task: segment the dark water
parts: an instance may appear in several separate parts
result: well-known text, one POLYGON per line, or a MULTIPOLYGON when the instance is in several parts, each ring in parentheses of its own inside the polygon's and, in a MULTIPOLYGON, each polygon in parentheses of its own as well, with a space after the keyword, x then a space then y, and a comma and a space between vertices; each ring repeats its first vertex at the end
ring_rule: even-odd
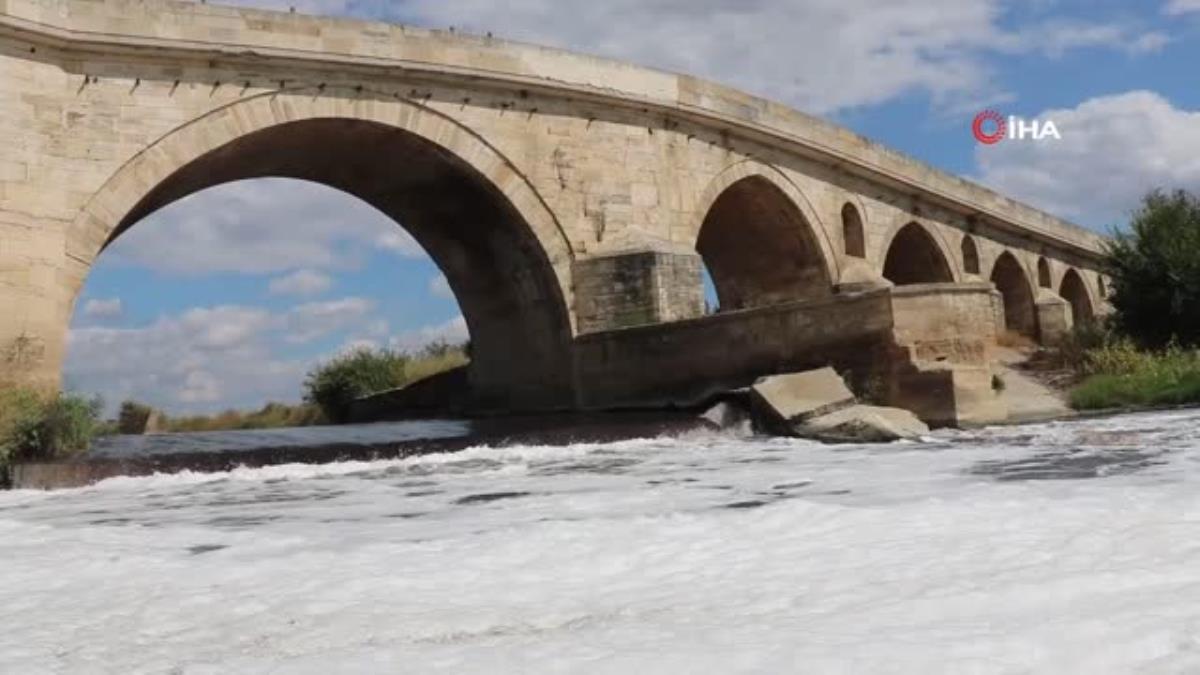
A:
POLYGON ((137 436, 115 436, 98 440, 90 453, 90 457, 102 459, 160 456, 200 452, 235 451, 288 447, 314 447, 338 443, 370 445, 407 442, 415 440, 457 438, 473 434, 472 422, 457 420, 422 420, 378 424, 237 431, 227 431, 137 436))

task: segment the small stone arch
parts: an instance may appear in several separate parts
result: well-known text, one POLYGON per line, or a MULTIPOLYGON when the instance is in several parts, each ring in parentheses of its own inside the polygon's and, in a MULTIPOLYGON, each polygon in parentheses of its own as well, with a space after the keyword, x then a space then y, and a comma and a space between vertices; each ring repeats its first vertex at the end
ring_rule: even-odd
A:
POLYGON ((1004 329, 1035 339, 1038 334, 1037 313, 1034 292, 1025 269, 1011 252, 1005 251, 996 259, 989 278, 1003 297, 1004 321, 1004 329))
POLYGON ((969 234, 964 234, 961 243, 961 252, 963 264, 963 271, 968 274, 976 275, 980 274, 980 262, 978 248, 973 237, 969 234))
POLYGON ((857 208, 851 202, 846 202, 843 206, 841 212, 843 235, 844 253, 849 256, 862 259, 866 257, 865 234, 862 218, 857 208))
POLYGON ((1052 276, 1049 261, 1044 257, 1039 257, 1037 264, 1038 284, 1040 288, 1052 288, 1052 276))
POLYGON ((727 311, 772 305, 797 300, 823 297, 832 293, 833 280, 819 243, 818 235, 799 207, 777 184, 760 174, 752 174, 733 182, 719 194, 708 209, 696 240, 696 248, 708 270, 722 310, 727 311))
POLYGON ((1069 303, 1071 311, 1072 325, 1076 326, 1089 324, 1095 320, 1094 305, 1082 276, 1073 268, 1067 270, 1060 285, 1059 295, 1069 303))
POLYGON ((793 180, 781 170, 771 165, 752 159, 743 159, 727 167, 711 179, 705 187, 697 196, 693 206, 694 215, 691 229, 693 247, 698 249, 697 245, 701 230, 718 198, 731 186, 745 178, 756 176, 768 182, 787 197, 792 207, 797 209, 807 227, 812 233, 815 244, 819 250, 828 279, 839 279, 842 267, 837 250, 818 212, 793 180))
POLYGON ((954 281, 954 275, 945 252, 933 235, 922 225, 914 221, 898 229, 892 238, 886 251, 882 276, 896 285, 908 285, 926 283, 945 283, 954 281))

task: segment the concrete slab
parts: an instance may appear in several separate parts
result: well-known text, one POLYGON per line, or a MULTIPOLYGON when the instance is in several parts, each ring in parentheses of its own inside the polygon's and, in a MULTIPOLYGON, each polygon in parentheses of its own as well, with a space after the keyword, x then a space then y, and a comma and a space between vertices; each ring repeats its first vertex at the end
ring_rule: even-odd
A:
POLYGON ((754 402, 780 422, 793 424, 836 411, 854 405, 857 401, 838 373, 831 368, 763 377, 752 386, 754 402))
POLYGON ((909 411, 901 409, 858 405, 814 418, 796 428, 798 435, 826 442, 856 443, 889 442, 905 439, 917 439, 929 432, 929 427, 909 411))

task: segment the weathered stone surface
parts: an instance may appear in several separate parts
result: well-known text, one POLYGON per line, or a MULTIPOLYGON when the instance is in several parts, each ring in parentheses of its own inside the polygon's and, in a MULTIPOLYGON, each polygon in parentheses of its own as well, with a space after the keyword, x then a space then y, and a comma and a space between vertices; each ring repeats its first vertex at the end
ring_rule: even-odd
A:
POLYGON ((824 368, 819 370, 771 376, 760 379, 752 388, 755 404, 771 418, 781 423, 792 425, 854 405, 857 400, 836 371, 831 368, 824 368))
POLYGON ((794 427, 795 435, 831 443, 863 443, 890 442, 906 439, 916 439, 929 432, 929 428, 912 413, 904 409, 857 405, 811 419, 794 427))

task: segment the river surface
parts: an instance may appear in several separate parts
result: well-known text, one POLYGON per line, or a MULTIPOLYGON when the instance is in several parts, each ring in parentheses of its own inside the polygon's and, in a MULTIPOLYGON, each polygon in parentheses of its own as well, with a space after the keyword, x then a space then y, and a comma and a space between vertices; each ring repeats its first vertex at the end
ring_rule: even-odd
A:
POLYGON ((1200 672, 1200 412, 1192 411, 938 434, 923 442, 859 448, 705 433, 592 445, 486 448, 402 460, 114 479, 85 490, 0 493, 0 673, 340 673, 383 672, 512 673, 1011 673, 1200 672))

